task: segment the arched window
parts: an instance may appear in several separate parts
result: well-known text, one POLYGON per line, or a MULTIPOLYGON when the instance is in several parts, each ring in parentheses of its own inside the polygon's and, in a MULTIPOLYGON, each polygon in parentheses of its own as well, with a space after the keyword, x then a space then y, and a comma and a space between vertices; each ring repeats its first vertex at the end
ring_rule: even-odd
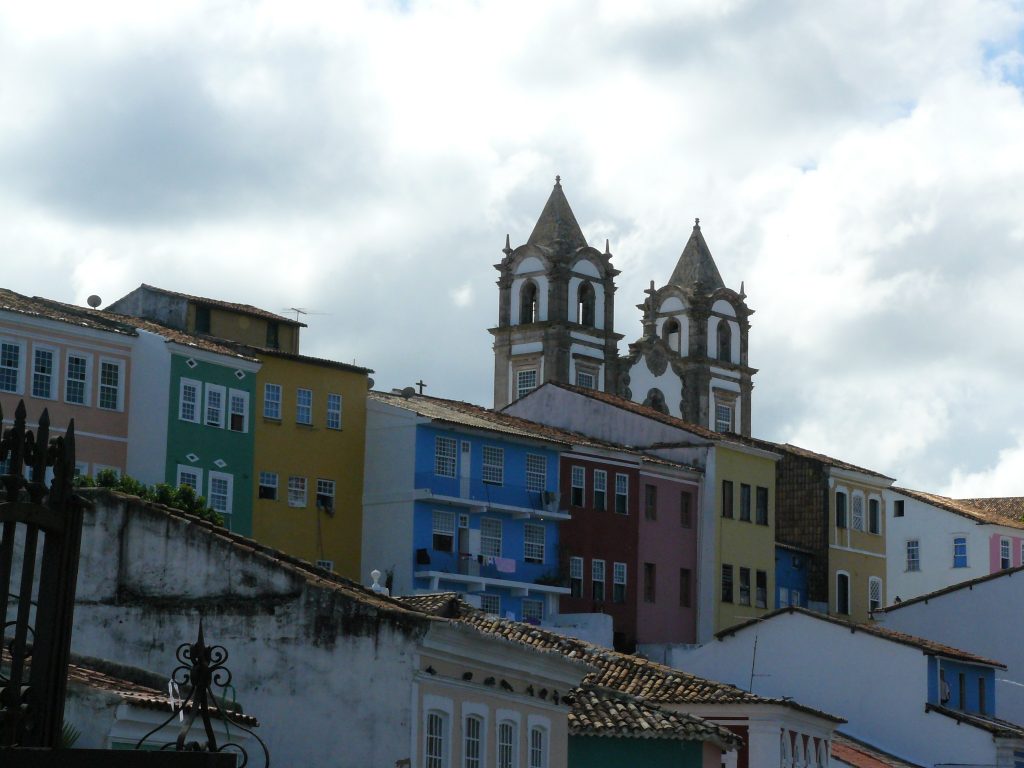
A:
POLYGON ((548 744, 547 731, 543 728, 534 726, 530 731, 529 768, 548 768, 548 744))
POLYGON ((537 287, 535 282, 531 280, 527 280, 521 287, 520 298, 520 324, 527 324, 538 321, 538 308, 537 287))
POLYGON ((841 615, 849 615, 851 611, 850 600, 850 576, 845 572, 838 572, 836 576, 836 612, 841 615))
POLYGON ((497 768, 515 768, 518 762, 517 743, 517 725, 510 721, 503 721, 498 725, 497 748, 497 768))
POLYGON ((427 714, 424 752, 426 768, 447 768, 449 751, 448 734, 448 717, 446 712, 432 711, 427 714))
POLYGON ((471 715, 465 719, 463 736, 464 740, 464 768, 481 768, 484 763, 484 745, 483 741, 484 723, 483 719, 477 715, 471 715))
POLYGON ((680 324, 678 320, 674 318, 670 318, 665 323, 663 327, 663 339, 669 348, 678 352, 680 349, 680 324))
POLYGON ((717 341, 718 359, 731 362, 732 361, 731 346, 731 329, 729 321, 723 319, 719 319, 717 330, 717 341))
POLYGON ((583 325, 593 327, 595 323, 595 292, 592 285, 587 281, 583 281, 579 287, 577 297, 577 322, 583 325))

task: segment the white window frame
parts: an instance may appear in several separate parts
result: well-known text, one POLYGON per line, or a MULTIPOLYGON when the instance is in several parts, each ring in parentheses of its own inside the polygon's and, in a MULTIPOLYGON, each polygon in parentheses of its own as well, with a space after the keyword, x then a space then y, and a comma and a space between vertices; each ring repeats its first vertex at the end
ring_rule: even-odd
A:
POLYGON ((317 478, 316 483, 316 505, 317 509, 323 509, 330 514, 334 513, 336 509, 336 481, 332 479, 317 478), (322 497, 330 498, 329 505, 322 503, 322 497))
POLYGON ((482 464, 482 481, 486 484, 490 484, 499 486, 503 486, 504 468, 504 449, 500 447, 489 445, 482 445, 482 452, 483 459, 482 464))
POLYGON ((179 381, 179 420, 197 424, 201 423, 201 414, 203 410, 202 382, 192 379, 182 377, 179 381), (194 389, 194 398, 192 402, 193 418, 188 418, 185 414, 185 396, 186 388, 190 388, 194 389))
POLYGON ((502 718, 497 722, 496 735, 496 768, 518 768, 519 764, 518 756, 519 744, 519 719, 502 718), (509 730, 506 738, 505 729, 509 730))
POLYGON ((263 414, 264 418, 280 421, 282 418, 282 408, 283 390, 281 385, 272 383, 264 383, 263 414))
POLYGON ((424 712, 423 730, 424 738, 423 746, 424 750, 424 768, 449 768, 451 752, 451 712, 443 709, 431 708, 424 712), (431 723, 436 723, 440 729, 440 734, 432 734, 431 729, 431 723), (439 754, 431 754, 432 747, 439 747, 439 754))
POLYGON ((292 508, 306 508, 308 505, 308 487, 307 478, 303 476, 289 476, 288 481, 287 496, 288 506, 292 508))
POLYGON ((603 511, 607 511, 608 506, 607 481, 607 471, 603 469, 594 469, 593 476, 593 500, 594 508, 603 511), (603 494, 603 503, 599 508, 597 505, 598 493, 603 494))
POLYGON ((343 399, 341 394, 335 393, 328 393, 327 400, 326 426, 328 429, 339 430, 343 429, 342 428, 343 399))
POLYGON ((249 393, 243 390, 229 389, 228 394, 226 427, 231 431, 242 433, 248 433, 249 421, 249 393), (235 402, 236 398, 240 400, 242 405, 242 409, 240 414, 242 418, 242 430, 235 430, 232 425, 232 416, 236 415, 235 408, 235 402))
POLYGON ((184 465, 178 464, 176 472, 176 479, 175 488, 179 487, 183 484, 182 479, 182 474, 191 474, 195 476, 196 480, 196 486, 191 486, 195 491, 197 496, 202 494, 204 486, 203 481, 203 471, 201 468, 189 465, 184 465))
POLYGON ((545 550, 546 528, 543 524, 529 523, 525 523, 523 529, 523 537, 524 545, 523 554, 524 562, 530 563, 541 564, 545 563, 545 550), (535 540, 539 532, 539 541, 535 540))
POLYGON ((0 338, 0 362, 2 362, 2 346, 5 345, 17 348, 18 359, 16 367, 4 366, 0 370, 9 371, 14 371, 15 379, 15 386, 13 390, 4 388, 0 392, 20 395, 24 394, 25 382, 26 354, 26 346, 25 342, 7 338, 0 338))
POLYGON ((613 584, 612 603, 624 603, 626 598, 627 578, 628 569, 626 563, 622 562, 613 562, 613 584), (617 601, 616 597, 616 587, 622 587, 622 599, 617 601))
POLYGON ((260 471, 258 474, 257 495, 257 501, 275 501, 279 500, 279 477, 277 472, 260 471), (272 488, 274 493, 273 498, 261 497, 259 491, 263 487, 272 488))
POLYGON ((462 761, 461 768, 483 768, 488 764, 487 739, 489 722, 488 717, 489 712, 486 706, 473 702, 463 702, 461 706, 462 728, 462 761), (472 719, 479 723, 479 731, 477 735, 477 748, 475 757, 470 757, 469 743, 470 737, 468 723, 472 719))
POLYGON ((481 605, 481 610, 487 614, 499 616, 501 611, 501 600, 500 595, 494 594, 487 593, 480 595, 481 605), (496 601, 496 606, 491 605, 492 601, 496 601), (495 610, 490 610, 492 606, 495 610))
POLYGON ((313 390, 308 388, 296 388, 296 413, 295 418, 296 424, 306 426, 312 426, 313 422, 313 411, 314 405, 313 390), (308 404, 303 403, 303 397, 308 395, 308 404), (303 421, 302 416, 304 413, 308 413, 308 419, 303 421))
POLYGON ((603 602, 607 600, 607 594, 605 578, 605 560, 601 559, 593 559, 591 572, 592 590, 592 599, 603 602), (596 583, 601 585, 601 597, 598 598, 594 595, 596 583))
POLYGON ((969 550, 968 545, 968 537, 965 535, 954 535, 953 540, 953 551, 952 568, 969 568, 970 566, 969 550), (963 541, 963 556, 964 564, 959 566, 956 564, 957 558, 957 541, 963 541))
POLYGON ((542 622, 544 617, 544 601, 538 599, 522 598, 521 603, 521 613, 523 622, 530 622, 531 619, 535 619, 538 622, 542 622))
POLYGON ((204 404, 202 422, 203 425, 217 428, 223 428, 224 426, 226 404, 226 387, 207 383, 205 387, 204 404), (219 395, 220 405, 217 414, 217 420, 212 423, 210 419, 211 407, 211 394, 219 395))
POLYGON ((1000 569, 1007 569, 1013 567, 1011 544, 1010 539, 1006 537, 1000 537, 1000 569), (1003 565, 1004 560, 1007 564, 1003 565))
POLYGON ((56 400, 58 392, 58 382, 60 378, 60 358, 58 349, 50 345, 38 344, 33 344, 32 351, 31 393, 32 397, 39 399, 56 400), (43 395, 36 394, 35 384, 36 370, 36 356, 38 352, 50 353, 50 362, 49 385, 47 394, 43 395))
POLYGON ((97 383, 98 389, 96 405, 98 409, 114 412, 121 412, 124 408, 125 380, 125 367, 124 360, 106 357, 101 356, 99 362, 99 377, 97 383), (104 365, 113 366, 117 371, 117 384, 115 390, 115 407, 111 408, 102 405, 104 389, 111 386, 103 383, 103 369, 104 365))
POLYGON ((533 367, 528 369, 521 369, 516 371, 516 399, 519 399, 531 391, 537 388, 538 384, 538 371, 533 367))
POLYGON ((233 475, 212 470, 208 472, 207 487, 208 491, 206 496, 208 505, 213 509, 228 518, 232 513, 233 489, 233 475), (214 481, 223 480, 226 484, 226 490, 225 509, 220 509, 214 505, 213 487, 214 481))
POLYGON ((576 375, 576 386, 581 388, 590 389, 596 388, 596 375, 591 371, 577 370, 576 375))
POLYGON ((570 503, 574 506, 585 507, 586 499, 585 467, 581 465, 573 465, 571 468, 571 482, 570 503), (579 503, 576 503, 575 499, 576 491, 579 491, 579 503))
POLYGON ((431 547, 434 551, 445 552, 454 552, 457 538, 456 527, 456 517, 455 512, 448 510, 433 509, 432 514, 432 524, 431 547), (451 543, 448 549, 439 549, 434 546, 434 536, 447 536, 451 538, 451 543))
POLYGON ((502 520, 498 518, 482 517, 480 523, 480 555, 487 557, 502 557, 502 540, 503 529, 502 520))
POLYGON ((64 390, 64 402, 74 405, 80 405, 89 406, 91 403, 91 385, 92 363, 93 355, 75 350, 68 350, 65 355, 64 390), (84 360, 85 364, 84 379, 70 379, 72 357, 84 360), (69 382, 72 381, 82 384, 82 389, 83 397, 81 402, 68 399, 69 382))
POLYGON ((853 616, 853 586, 850 574, 844 570, 837 570, 835 577, 835 607, 836 615, 841 616, 853 616), (847 587, 847 613, 842 613, 839 609, 840 602, 839 599, 839 582, 841 576, 845 576, 847 587))
POLYGON ((584 558, 576 556, 570 556, 569 561, 570 591, 572 586, 572 581, 578 581, 579 585, 579 595, 570 592, 571 596, 581 598, 583 595, 583 570, 584 558))
POLYGON ((456 438, 437 435, 435 438, 435 451, 434 472, 436 476, 450 478, 456 478, 458 447, 456 438))
POLYGON ((715 402, 714 429, 715 432, 723 433, 734 432, 733 426, 734 410, 731 404, 715 402))
POLYGON ((525 461, 525 476, 526 490, 529 492, 542 492, 546 489, 547 479, 547 459, 544 455, 538 454, 527 453, 525 461))
POLYGON ((850 523, 851 529, 861 532, 865 531, 865 522, 864 518, 865 512, 864 494, 856 490, 852 495, 851 502, 851 518, 850 523))
POLYGON ((628 515, 629 487, 629 475, 622 473, 615 473, 615 497, 614 510, 617 514, 628 515), (624 509, 620 513, 618 500, 621 495, 624 501, 623 505, 624 509))
POLYGON ((906 559, 905 566, 906 572, 920 572, 920 539, 910 539, 906 541, 905 548, 906 559), (913 551, 913 557, 911 556, 913 551))
POLYGON ((868 604, 869 612, 875 610, 881 609, 884 605, 883 582, 881 578, 872 576, 868 580, 868 604), (877 603, 877 607, 873 607, 875 602, 873 594, 876 586, 878 592, 877 603))
POLYGON ((528 751, 528 768, 549 768, 550 727, 533 722, 534 716, 530 715, 528 719, 529 724, 528 729, 529 736, 528 751), (536 744, 538 735, 540 744, 536 744))
POLYGON ((866 524, 868 533, 875 535, 882 535, 883 531, 883 513, 882 502, 880 498, 876 496, 869 496, 867 500, 867 520, 866 524), (872 504, 874 504, 877 510, 875 520, 877 523, 877 529, 872 531, 872 504))

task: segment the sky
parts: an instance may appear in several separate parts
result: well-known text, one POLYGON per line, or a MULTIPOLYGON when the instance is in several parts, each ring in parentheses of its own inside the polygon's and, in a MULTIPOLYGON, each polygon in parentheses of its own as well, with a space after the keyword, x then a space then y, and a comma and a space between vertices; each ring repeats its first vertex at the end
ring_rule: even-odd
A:
POLYGON ((666 282, 697 218, 727 286, 745 289, 753 314, 748 358, 756 373, 752 413, 755 436, 800 445, 888 474, 903 486, 961 497, 1024 495, 1024 350, 1020 305, 1024 297, 1024 5, 1011 2, 720 0, 360 2, 356 0, 3 3, 0 7, 0 261, 9 290, 81 304, 93 293, 109 303, 143 283, 257 306, 284 314, 304 309, 303 352, 370 367, 378 389, 427 382, 427 394, 491 405, 493 368, 490 328, 497 320, 496 264, 508 233, 514 247, 526 240, 558 174, 587 240, 601 248, 608 238, 617 277, 616 330, 625 335, 620 352, 642 332, 638 304, 649 281, 666 282))

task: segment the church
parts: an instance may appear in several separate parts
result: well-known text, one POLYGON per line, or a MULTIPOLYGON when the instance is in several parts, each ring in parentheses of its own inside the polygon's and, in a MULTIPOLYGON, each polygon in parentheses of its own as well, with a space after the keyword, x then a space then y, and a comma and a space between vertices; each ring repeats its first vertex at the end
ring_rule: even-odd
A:
POLYGON ((527 242, 513 249, 508 234, 498 270, 499 302, 498 326, 489 329, 494 338, 494 408, 500 409, 547 381, 594 389, 624 397, 715 431, 750 435, 752 376, 757 371, 748 365, 749 310, 742 283, 739 292, 726 287, 697 221, 667 282, 658 288, 652 280, 646 299, 637 307, 644 313, 642 335, 620 356, 614 322, 615 269, 607 240, 603 252, 587 243, 558 178, 527 242))

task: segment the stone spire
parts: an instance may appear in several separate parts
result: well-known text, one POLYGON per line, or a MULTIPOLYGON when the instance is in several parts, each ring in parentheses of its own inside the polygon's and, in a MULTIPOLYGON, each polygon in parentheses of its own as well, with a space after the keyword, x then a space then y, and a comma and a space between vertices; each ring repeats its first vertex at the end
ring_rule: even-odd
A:
POLYGON ((544 246, 554 249, 566 248, 573 251, 588 244, 567 201, 560 183, 560 177, 556 176, 555 185, 528 240, 529 245, 544 246))
POLYGON ((695 283, 699 283, 701 293, 707 294, 724 287, 724 283, 701 232, 698 217, 695 221, 692 233, 678 260, 669 282, 678 286, 688 293, 695 291, 695 283))

